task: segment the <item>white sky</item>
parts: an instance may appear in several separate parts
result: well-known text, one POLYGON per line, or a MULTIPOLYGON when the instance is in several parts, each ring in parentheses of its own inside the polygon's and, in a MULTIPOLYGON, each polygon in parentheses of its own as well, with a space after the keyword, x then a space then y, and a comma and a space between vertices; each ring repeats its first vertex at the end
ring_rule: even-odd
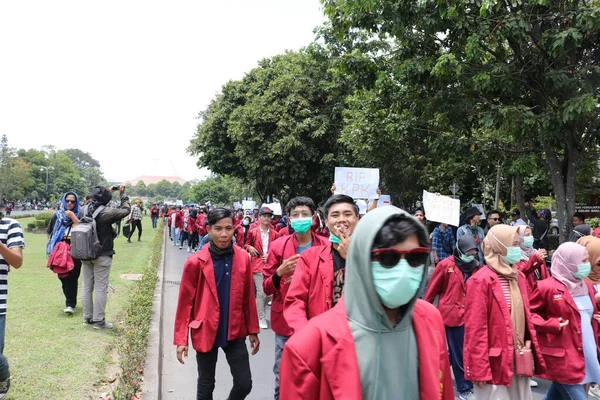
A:
POLYGON ((10 147, 38 149, 47 144, 62 148, 78 148, 88 152, 101 163, 105 177, 110 180, 129 180, 141 175, 179 175, 187 180, 204 176, 186 150, 198 124, 197 116, 228 80, 239 79, 261 59, 308 45, 314 37, 313 29, 325 21, 319 0, 188 0, 158 1, 152 0, 58 1, 0 1, 0 134, 7 134, 10 147))

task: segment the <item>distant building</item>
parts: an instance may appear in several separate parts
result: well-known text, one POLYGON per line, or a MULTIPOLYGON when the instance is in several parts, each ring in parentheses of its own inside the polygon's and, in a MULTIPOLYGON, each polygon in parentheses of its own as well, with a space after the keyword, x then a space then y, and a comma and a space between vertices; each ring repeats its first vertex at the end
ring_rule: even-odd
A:
POLYGON ((128 181, 132 186, 136 186, 137 182, 143 181, 146 186, 152 184, 156 184, 161 181, 165 180, 171 183, 176 182, 180 183, 182 185, 188 181, 180 177, 176 176, 141 176, 139 177, 128 181))

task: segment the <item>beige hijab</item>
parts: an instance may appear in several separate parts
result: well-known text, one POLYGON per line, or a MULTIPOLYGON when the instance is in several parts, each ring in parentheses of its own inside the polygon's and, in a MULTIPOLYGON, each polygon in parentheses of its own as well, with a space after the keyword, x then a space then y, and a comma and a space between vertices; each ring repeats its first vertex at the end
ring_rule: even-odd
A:
POLYGON ((586 247, 589 253, 589 257, 591 265, 591 271, 587 278, 593 285, 600 283, 600 266, 598 265, 600 262, 600 238, 590 236, 586 236, 581 238, 576 243, 586 247))
POLYGON ((510 285, 511 307, 511 320, 514 332, 518 335, 519 340, 524 343, 526 320, 522 296, 518 284, 518 270, 516 266, 508 264, 503 257, 507 255, 507 247, 519 246, 520 238, 518 227, 512 227, 508 225, 496 225, 490 229, 486 237, 483 242, 483 250, 485 259, 488 266, 500 276, 507 279, 510 285))

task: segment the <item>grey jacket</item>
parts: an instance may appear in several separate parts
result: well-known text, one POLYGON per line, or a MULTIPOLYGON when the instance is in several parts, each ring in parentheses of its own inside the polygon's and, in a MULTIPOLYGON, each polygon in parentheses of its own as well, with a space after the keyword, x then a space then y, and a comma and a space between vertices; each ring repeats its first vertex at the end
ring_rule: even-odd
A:
POLYGON ((120 208, 113 208, 105 207, 98 215, 96 219, 96 225, 98 238, 102 245, 102 249, 101 256, 111 256, 115 254, 114 249, 114 240, 112 224, 121 220, 129 215, 131 208, 129 198, 125 193, 121 197, 121 203, 120 208))

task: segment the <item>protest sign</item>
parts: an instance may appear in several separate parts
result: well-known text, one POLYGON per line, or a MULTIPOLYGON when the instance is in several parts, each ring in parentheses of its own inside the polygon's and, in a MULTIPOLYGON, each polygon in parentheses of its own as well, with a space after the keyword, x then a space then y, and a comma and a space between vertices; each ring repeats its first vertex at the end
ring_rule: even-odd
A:
POLYGON ((242 206, 240 202, 234 202, 233 204, 233 208, 234 210, 238 210, 238 209, 242 208, 242 206))
POLYGON ((472 207, 476 207, 481 213, 481 216, 480 219, 485 221, 486 217, 483 204, 472 204, 472 207))
POLYGON ((261 207, 266 207, 272 210, 274 215, 279 216, 283 215, 282 214, 282 210, 281 205, 280 203, 263 203, 261 207))
POLYGON ((348 195, 356 199, 368 199, 377 198, 377 189, 379 185, 379 169, 342 167, 336 167, 335 170, 334 182, 336 187, 335 193, 348 195))
POLYGON ((242 208, 245 210, 253 210, 255 207, 256 209, 256 202, 252 200, 244 200, 242 203, 242 208))
POLYGON ((391 205, 391 196, 389 195, 383 195, 383 194, 379 196, 377 208, 389 205, 391 205))
POLYGON ((455 226, 459 226, 460 218, 460 200, 450 198, 450 197, 424 191, 423 192, 423 203, 425 211, 425 215, 428 221, 444 223, 455 226))

